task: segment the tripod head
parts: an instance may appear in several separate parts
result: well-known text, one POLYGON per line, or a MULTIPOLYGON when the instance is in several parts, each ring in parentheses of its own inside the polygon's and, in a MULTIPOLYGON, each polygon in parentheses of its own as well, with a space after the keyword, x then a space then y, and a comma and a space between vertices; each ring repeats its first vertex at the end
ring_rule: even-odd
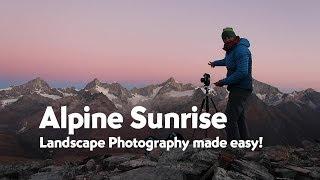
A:
POLYGON ((208 95, 212 93, 213 90, 214 92, 213 87, 209 86, 202 86, 203 90, 204 88, 204 92, 207 96, 208 95))
POLYGON ((205 86, 209 86, 210 84, 210 74, 206 73, 205 72, 203 76, 200 80, 200 83, 201 81, 204 85, 205 86))

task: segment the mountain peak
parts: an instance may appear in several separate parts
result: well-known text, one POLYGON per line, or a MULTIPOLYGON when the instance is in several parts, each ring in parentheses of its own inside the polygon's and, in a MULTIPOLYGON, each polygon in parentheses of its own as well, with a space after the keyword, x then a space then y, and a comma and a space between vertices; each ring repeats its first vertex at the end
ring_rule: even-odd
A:
POLYGON ((168 83, 168 81, 172 82, 176 82, 174 78, 172 77, 170 77, 167 81, 168 83))
POLYGON ((169 84, 174 84, 179 83, 172 77, 171 77, 163 83, 162 84, 162 85, 169 84))
POLYGON ((304 92, 309 93, 317 92, 313 89, 311 88, 307 88, 309 89, 305 89, 304 92))
POLYGON ((40 83, 45 82, 44 80, 39 77, 38 77, 34 79, 29 81, 30 82, 36 83, 40 83))
POLYGON ((96 84, 100 84, 101 82, 96 78, 93 79, 95 80, 91 81, 96 84))
POLYGON ((101 82, 96 78, 95 78, 85 86, 85 89, 89 89, 95 87, 96 86, 100 86, 101 84, 101 82))
POLYGON ((27 83, 24 85, 29 87, 32 88, 38 89, 45 88, 50 88, 50 87, 47 82, 42 79, 39 77, 37 77, 37 78, 27 82, 27 83))

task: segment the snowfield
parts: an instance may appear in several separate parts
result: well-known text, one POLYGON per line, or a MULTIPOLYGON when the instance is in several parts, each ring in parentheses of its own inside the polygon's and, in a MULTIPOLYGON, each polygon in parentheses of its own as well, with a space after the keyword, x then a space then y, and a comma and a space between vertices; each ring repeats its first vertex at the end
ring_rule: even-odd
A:
POLYGON ((194 92, 194 90, 189 90, 185 91, 171 91, 165 94, 171 97, 179 97, 192 96, 194 92))
POLYGON ((129 102, 133 105, 135 105, 139 103, 150 99, 149 97, 140 95, 138 94, 133 94, 133 95, 130 99, 129 97, 129 102))
POLYGON ((3 106, 3 107, 11 104, 17 101, 19 98, 14 98, 10 99, 5 99, 0 101, 1 102, 1 106, 3 106))
POLYGON ((104 88, 100 86, 96 86, 95 90, 101 93, 102 93, 110 99, 111 101, 116 99, 118 98, 114 95, 110 93, 109 94, 109 89, 104 88))
POLYGON ((10 87, 6 88, 0 89, 0 91, 5 91, 13 89, 11 88, 13 87, 10 87))
POLYGON ((62 98, 61 97, 57 95, 53 95, 41 93, 38 94, 41 95, 41 96, 55 100, 62 98))

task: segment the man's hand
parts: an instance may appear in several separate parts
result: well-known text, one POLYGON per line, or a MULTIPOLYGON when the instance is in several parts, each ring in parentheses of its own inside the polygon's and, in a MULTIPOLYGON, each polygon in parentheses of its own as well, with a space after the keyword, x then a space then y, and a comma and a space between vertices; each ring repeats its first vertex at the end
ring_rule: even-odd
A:
POLYGON ((209 61, 208 65, 212 67, 213 69, 215 67, 214 63, 209 61))
POLYGON ((214 83, 216 86, 221 87, 223 86, 222 80, 220 80, 214 83))

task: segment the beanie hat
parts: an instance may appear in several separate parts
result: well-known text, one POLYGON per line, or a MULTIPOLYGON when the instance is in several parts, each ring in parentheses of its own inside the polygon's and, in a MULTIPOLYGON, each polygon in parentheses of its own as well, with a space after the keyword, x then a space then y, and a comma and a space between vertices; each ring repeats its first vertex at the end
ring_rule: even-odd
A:
POLYGON ((225 27, 227 28, 224 28, 221 36, 224 41, 227 37, 228 38, 236 37, 236 35, 233 29, 234 28, 229 27, 225 27))

